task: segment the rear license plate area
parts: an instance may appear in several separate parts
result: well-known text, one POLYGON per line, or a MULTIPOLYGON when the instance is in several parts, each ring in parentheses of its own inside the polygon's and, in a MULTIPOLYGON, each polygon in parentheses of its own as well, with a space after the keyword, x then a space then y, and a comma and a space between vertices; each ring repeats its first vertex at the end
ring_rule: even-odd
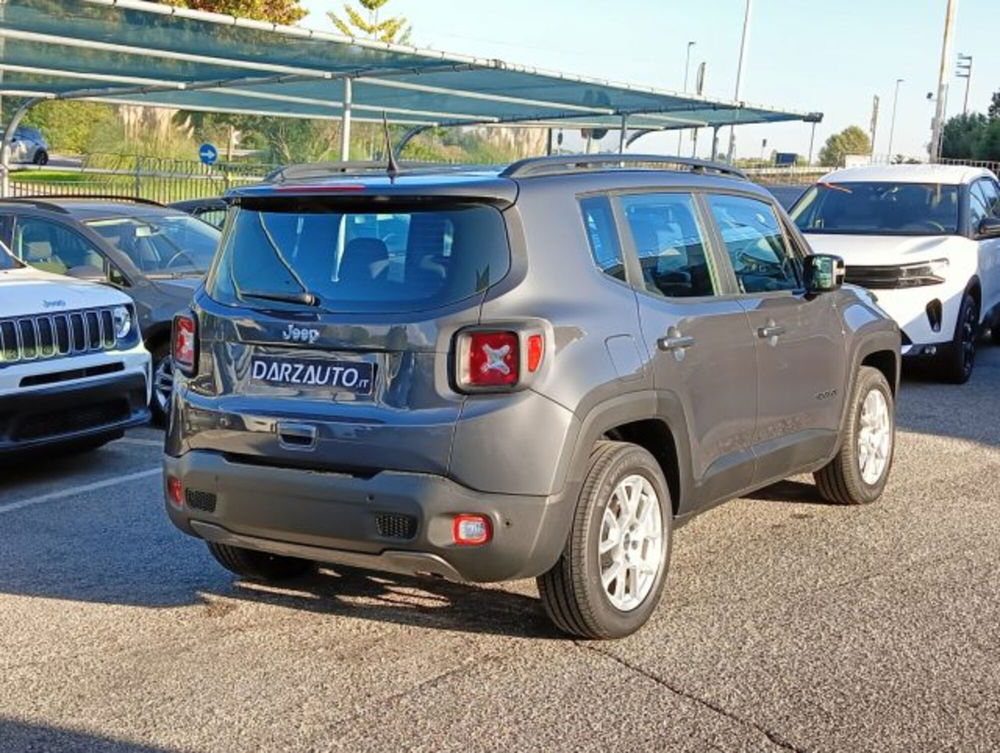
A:
POLYGON ((361 361, 346 361, 268 356, 255 356, 251 359, 250 378, 252 384, 282 387, 326 389, 335 392, 346 392, 358 395, 371 395, 374 389, 375 367, 373 363, 361 361))

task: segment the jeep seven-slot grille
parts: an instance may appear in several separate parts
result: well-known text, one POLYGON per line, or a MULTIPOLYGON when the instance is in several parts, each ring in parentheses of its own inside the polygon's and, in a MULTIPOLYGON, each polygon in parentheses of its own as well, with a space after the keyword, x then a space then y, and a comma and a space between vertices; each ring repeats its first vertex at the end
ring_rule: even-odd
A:
POLYGON ((116 344, 114 320, 111 308, 103 308, 0 320, 0 365, 102 351, 114 348, 116 344))

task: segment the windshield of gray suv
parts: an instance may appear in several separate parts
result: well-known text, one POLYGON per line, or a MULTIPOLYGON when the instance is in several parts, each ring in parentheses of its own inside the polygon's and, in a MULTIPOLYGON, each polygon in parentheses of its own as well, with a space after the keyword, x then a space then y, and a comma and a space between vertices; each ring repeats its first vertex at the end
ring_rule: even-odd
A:
POLYGON ((427 207, 364 206, 349 212, 339 211, 328 200, 284 199, 244 200, 230 222, 222 248, 206 287, 208 294, 221 303, 266 308, 313 306, 329 312, 400 312, 422 310, 457 302, 483 291, 500 280, 509 270, 510 262, 505 223, 497 208, 472 204, 427 207))
POLYGON ((178 214, 155 217, 123 217, 90 221, 86 223, 91 229, 128 257, 146 277, 203 276, 210 266, 220 239, 220 231, 202 221, 187 215, 178 214))
POLYGON ((820 183, 809 189, 792 210, 791 216, 801 231, 808 233, 900 235, 944 235, 957 233, 959 229, 959 187, 955 185, 924 183, 864 182, 844 182, 840 183, 820 183))

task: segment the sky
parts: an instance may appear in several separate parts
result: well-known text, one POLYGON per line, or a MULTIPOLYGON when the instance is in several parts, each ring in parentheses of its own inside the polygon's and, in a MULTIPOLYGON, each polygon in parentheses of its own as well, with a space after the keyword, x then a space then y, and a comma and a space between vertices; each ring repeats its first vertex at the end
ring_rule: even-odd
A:
MULTIPOLYGON (((855 123, 868 132, 874 95, 882 99, 874 153, 887 152, 895 81, 901 78, 892 152, 925 157, 935 103, 926 100, 928 92, 936 91, 946 0, 753 0, 742 100, 746 102, 802 111, 821 111, 826 115, 816 131, 816 153, 829 135, 855 123)), ((683 90, 687 41, 696 41, 691 54, 691 87, 698 63, 707 62, 705 95, 733 100, 745 0, 619 0, 609 3, 580 0, 390 0, 382 12, 406 17, 412 25, 412 45, 499 59, 531 66, 678 91, 683 90)), ((992 92, 1000 88, 1000 46, 997 42, 998 0, 959 0, 949 73, 948 115, 961 113, 966 80, 953 77, 958 52, 974 56, 969 109, 985 112, 992 92)), ((760 157, 764 138, 771 149, 808 154, 811 126, 800 123, 745 126, 737 129, 737 157, 760 157)), ((310 13, 303 25, 333 31, 325 12, 342 8, 338 0, 301 0, 310 13)), ((632 150, 677 153, 677 135, 645 136, 632 150)), ((707 155, 708 130, 701 132, 699 153, 707 155)), ((690 153, 690 142, 686 140, 681 152, 690 153)))

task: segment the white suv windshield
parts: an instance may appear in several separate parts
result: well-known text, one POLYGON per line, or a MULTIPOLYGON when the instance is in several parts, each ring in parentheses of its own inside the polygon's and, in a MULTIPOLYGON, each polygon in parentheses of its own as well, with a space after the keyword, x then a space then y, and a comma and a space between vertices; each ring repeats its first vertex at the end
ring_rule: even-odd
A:
POLYGON ((220 235, 219 231, 206 223, 187 215, 170 215, 153 219, 128 217, 92 221, 87 223, 90 228, 124 254, 148 277, 202 275, 208 270, 217 247, 220 235))
POLYGON ((808 233, 902 235, 941 235, 957 233, 959 228, 959 187, 955 185, 881 182, 846 182, 842 183, 820 183, 809 189, 792 210, 791 216, 801 231, 808 233))

